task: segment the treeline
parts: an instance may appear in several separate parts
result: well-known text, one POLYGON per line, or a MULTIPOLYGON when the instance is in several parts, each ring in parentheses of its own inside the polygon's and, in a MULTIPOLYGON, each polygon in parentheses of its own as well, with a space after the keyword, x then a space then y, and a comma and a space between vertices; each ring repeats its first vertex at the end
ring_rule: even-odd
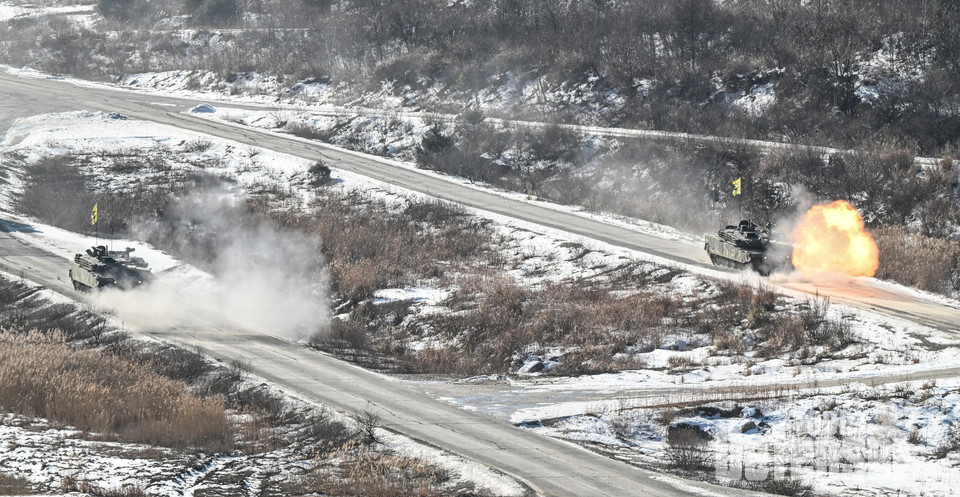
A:
POLYGON ((584 107, 597 107, 611 90, 619 99, 602 119, 608 124, 850 147, 896 138, 907 149, 923 155, 955 154, 960 130, 960 5, 954 0, 717 0, 637 1, 495 0, 488 2, 414 0, 99 0, 99 11, 107 17, 110 36, 54 22, 19 20, 0 51, 11 64, 45 62, 48 69, 104 77, 126 73, 175 69, 209 69, 226 75, 249 71, 347 81, 374 91, 388 86, 399 92, 438 88, 462 107, 478 91, 506 83, 508 71, 520 84, 533 82, 541 92, 587 88, 579 101, 548 105, 552 117, 569 120, 601 119, 597 113, 583 113, 584 107), (764 109, 743 109, 730 101, 762 86, 774 97, 764 109), (232 27, 240 30, 171 32, 177 28, 232 27), (39 30, 23 38, 19 30, 39 30), (185 22, 174 14, 189 14, 185 22))

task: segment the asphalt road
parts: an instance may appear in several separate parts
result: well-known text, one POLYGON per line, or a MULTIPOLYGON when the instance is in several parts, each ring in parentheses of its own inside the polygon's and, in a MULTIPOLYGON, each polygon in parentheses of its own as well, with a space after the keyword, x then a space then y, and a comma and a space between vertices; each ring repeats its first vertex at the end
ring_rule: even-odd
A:
MULTIPOLYGON (((690 495, 692 484, 722 495, 743 495, 741 491, 687 482, 682 489, 652 478, 652 473, 599 456, 565 442, 541 437, 490 418, 437 401, 398 382, 238 325, 225 325, 200 318, 195 325, 177 328, 141 322, 139 332, 201 348, 217 358, 247 362, 252 372, 315 400, 352 411, 372 410, 381 417, 387 427, 499 469, 522 480, 543 495, 610 496, 645 495, 655 496, 690 495)), ((381 160, 302 140, 211 121, 180 113, 200 102, 138 93, 73 85, 62 81, 21 78, 0 73, 0 132, 12 118, 56 111, 83 110, 114 112, 311 159, 322 158, 334 167, 486 211, 656 255, 680 263, 710 267, 701 245, 658 238, 573 214, 555 211, 453 183, 381 160)), ((845 302, 950 332, 960 331, 960 310, 930 303, 913 295, 863 284, 854 291, 832 289, 845 302)), ((19 274, 66 295, 76 297, 65 276, 66 261, 0 232, 0 267, 14 274, 19 274)), ((820 288, 805 288, 800 284, 792 289, 812 293, 820 288)), ((25 229, 7 224, 5 229, 25 229)))
MULTIPOLYGON (((237 324, 224 324, 221 319, 197 316, 197 322, 189 326, 125 321, 130 330, 189 346, 196 346, 217 359, 242 361, 252 373, 309 398, 351 412, 371 411, 379 416, 384 426, 497 469, 520 480, 543 496, 694 496, 702 488, 705 495, 758 495, 753 493, 684 480, 679 488, 652 473, 593 453, 575 445, 539 435, 435 399, 400 382, 237 324)), ((197 102, 116 91, 79 87, 56 80, 24 79, 0 73, 0 133, 12 119, 47 112, 78 110, 120 112, 132 118, 150 120, 310 158, 323 157, 340 168, 450 200, 467 200, 477 191, 374 160, 310 143, 237 128, 179 114, 197 102)), ((71 298, 79 298, 66 277, 67 261, 28 243, 30 238, 44 236, 28 227, 0 219, 0 270, 24 277, 71 298), (14 237, 16 231, 31 235, 14 237)), ((502 205, 503 197, 479 194, 468 204, 512 216, 519 206, 531 220, 565 229, 564 221, 554 219, 556 212, 523 204, 518 206, 502 205)), ((615 227, 598 230, 598 236, 612 239, 633 233, 615 227)), ((653 239, 664 257, 672 249, 661 240, 653 239)), ((589 223, 578 228, 589 232, 589 223)), ((582 217, 570 220, 583 223, 582 217)))
MULTIPOLYGON (((659 238, 585 217, 542 207, 465 186, 407 168, 397 167, 389 161, 332 147, 302 139, 214 121, 182 113, 202 102, 99 87, 79 86, 56 80, 17 77, 0 73, 0 123, 13 117, 60 110, 96 110, 121 113, 130 117, 152 121, 311 159, 321 158, 335 167, 394 185, 481 210, 609 243, 613 245, 643 252, 680 263, 726 271, 712 266, 700 244, 659 238)), ((829 296, 836 302, 852 305, 954 334, 960 331, 960 307, 934 303, 913 293, 866 281, 856 281, 848 284, 784 281, 775 283, 786 289, 811 295, 829 296)), ((231 107, 265 109, 257 106, 231 104, 231 107)))
MULTIPOLYGON (((240 361, 254 374, 305 397, 350 412, 371 412, 379 417, 384 427, 492 467, 517 478, 542 496, 680 496, 697 495, 701 489, 704 495, 761 495, 697 482, 683 481, 681 489, 656 477, 654 473, 594 454, 576 445, 536 434, 495 419, 439 401, 401 381, 360 368, 315 351, 236 324, 224 323, 222 318, 197 314, 195 323, 168 326, 162 323, 142 321, 120 314, 116 317, 123 319, 128 330, 190 347, 199 347, 208 354, 224 361, 240 361)), ((74 291, 66 276, 67 263, 64 259, 34 246, 11 231, 30 233, 30 237, 43 237, 43 232, 35 232, 29 227, 0 219, 0 269, 14 275, 19 275, 76 300, 82 296, 74 291)))

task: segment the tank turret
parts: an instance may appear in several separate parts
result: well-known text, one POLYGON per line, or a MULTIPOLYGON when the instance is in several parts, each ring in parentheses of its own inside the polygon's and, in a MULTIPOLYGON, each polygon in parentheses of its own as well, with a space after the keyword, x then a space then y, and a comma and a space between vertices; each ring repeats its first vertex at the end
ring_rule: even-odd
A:
POLYGON ((716 235, 705 235, 705 248, 713 264, 738 269, 750 268, 764 275, 768 275, 772 272, 779 269, 792 269, 790 258, 792 250, 790 244, 771 239, 772 225, 768 224, 763 228, 748 220, 742 220, 737 226, 729 225, 718 231, 716 235))
POLYGON ((116 287, 124 290, 134 288, 150 281, 153 276, 145 260, 139 257, 132 256, 133 248, 127 248, 122 251, 109 251, 106 246, 95 246, 86 250, 84 254, 76 254, 70 265, 69 276, 75 289, 80 290, 88 290, 96 288, 116 287))

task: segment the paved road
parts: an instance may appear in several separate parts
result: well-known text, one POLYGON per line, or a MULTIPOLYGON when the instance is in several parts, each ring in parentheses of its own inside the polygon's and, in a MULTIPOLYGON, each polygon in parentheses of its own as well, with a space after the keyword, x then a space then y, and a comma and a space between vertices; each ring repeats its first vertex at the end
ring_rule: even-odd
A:
MULTIPOLYGON (((489 465, 523 480, 544 495, 657 495, 690 495, 690 486, 679 489, 651 477, 650 473, 588 452, 570 444, 538 436, 484 416, 441 403, 398 382, 240 326, 222 326, 200 321, 193 326, 173 328, 140 323, 142 333, 201 347, 215 357, 246 361, 254 373, 322 402, 349 410, 374 409, 390 428, 489 465)), ((293 138, 218 123, 179 113, 199 102, 115 90, 77 86, 60 81, 20 78, 0 73, 0 132, 12 117, 62 110, 97 110, 115 112, 312 159, 322 157, 336 167, 478 209, 604 241, 686 264, 710 267, 700 245, 656 238, 573 214, 559 212, 466 187, 376 159, 293 138)), ((896 295, 867 286, 849 295, 837 289, 849 302, 952 332, 960 327, 960 310, 928 303, 907 294, 896 295)), ((76 296, 65 280, 65 261, 28 245, 7 233, 0 233, 0 267, 15 274, 22 274, 65 295, 76 296)), ((736 490, 711 487, 712 492, 727 495, 745 494, 736 490)))
MULTIPOLYGON (((77 86, 58 80, 28 79, 0 73, 0 96, 5 102, 0 104, 0 119, 17 112, 27 115, 58 109, 81 109, 120 113, 134 117, 267 148, 310 159, 321 158, 338 168, 484 211, 583 236, 681 263, 724 271, 711 265, 700 244, 659 238, 571 213, 561 212, 471 188, 370 156, 342 150, 301 139, 213 121, 182 113, 200 102, 100 87, 77 86)), ((932 303, 908 291, 902 291, 868 281, 855 282, 849 285, 800 283, 785 281, 776 283, 783 288, 812 295, 830 296, 834 301, 856 306, 952 333, 960 333, 960 305, 950 306, 932 303)), ((231 105, 240 108, 263 108, 241 105, 231 105)))
MULTIPOLYGON (((243 361, 253 373, 314 400, 352 412, 371 411, 380 416, 384 425, 401 433, 487 465, 519 479, 544 496, 669 496, 704 495, 759 495, 685 480, 677 487, 653 473, 589 452, 579 446, 535 434, 492 418, 439 401, 400 382, 240 325, 226 325, 199 315, 196 323, 173 327, 127 319, 128 328, 150 336, 201 348, 215 358, 243 361)), ((56 81, 20 79, 0 74, 0 132, 11 118, 46 112, 79 109, 116 112, 309 157, 324 156, 339 167, 453 200, 464 194, 464 188, 405 169, 395 169, 380 162, 310 144, 215 124, 176 113, 197 103, 180 100, 76 87, 56 81), (174 104, 174 109, 153 103, 174 104)), ((79 298, 66 279, 66 260, 30 244, 30 239, 44 234, 0 218, 0 270, 27 278, 71 298, 79 298)), ((551 218, 554 212, 533 207, 531 217, 563 228, 551 218)), ((495 204, 501 200, 500 196, 483 199, 505 215, 511 211, 495 204)), ((623 236, 616 230, 603 236, 623 236)))
MULTIPOLYGON (((683 489, 655 478, 655 474, 595 454, 572 444, 539 435, 495 419, 438 401, 400 381, 360 368, 298 345, 237 325, 212 324, 222 319, 197 315, 195 323, 173 327, 142 321, 120 314, 129 330, 190 347, 199 347, 212 356, 225 361, 240 360, 254 374, 306 397, 349 412, 371 411, 381 417, 383 425, 406 435, 482 463, 516 477, 543 496, 678 496, 697 495, 701 489, 704 495, 761 495, 697 482, 682 482, 683 489)), ((34 232, 27 237, 13 235, 13 230, 30 233, 30 228, 0 219, 0 270, 23 276, 71 298, 79 298, 65 276, 67 264, 64 259, 29 244, 29 237, 42 237, 44 233, 34 232)))

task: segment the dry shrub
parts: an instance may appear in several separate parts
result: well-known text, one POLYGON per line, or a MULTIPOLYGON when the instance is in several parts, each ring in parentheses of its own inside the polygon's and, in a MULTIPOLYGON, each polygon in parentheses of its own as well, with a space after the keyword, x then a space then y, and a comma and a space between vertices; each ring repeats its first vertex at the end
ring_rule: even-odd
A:
POLYGON ((331 455, 331 459, 338 460, 339 478, 329 479, 323 492, 333 497, 340 496, 390 497, 432 497, 441 495, 438 483, 447 477, 441 471, 417 459, 385 454, 356 443, 349 443, 331 455))
POLYGON ((695 427, 687 425, 682 425, 669 428, 666 440, 666 455, 673 467, 687 471, 707 471, 713 469, 713 454, 709 444, 710 439, 695 427))
POLYGON ((926 445, 926 440, 924 436, 920 433, 918 429, 914 428, 909 434, 907 438, 907 442, 914 445, 926 445))
POLYGON ((184 384, 160 376, 150 366, 88 350, 75 350, 65 346, 63 334, 17 333, 7 330, 0 333, 0 406, 26 415, 37 416, 74 426, 78 429, 116 435, 125 441, 181 448, 199 447, 212 452, 231 450, 233 442, 232 426, 226 416, 222 398, 201 399, 187 392, 184 384))
POLYGON ((668 426, 672 423, 677 413, 676 409, 668 407, 660 410, 657 418, 656 419, 661 425, 668 426))
POLYGON ((445 302, 456 312, 428 316, 426 326, 444 340, 457 345, 422 352, 408 363, 413 369, 427 367, 425 371, 472 374, 509 370, 515 355, 532 344, 575 351, 566 354, 562 368, 565 373, 576 374, 604 372, 639 366, 635 360, 613 358, 618 354, 637 349, 648 350, 659 346, 664 336, 691 311, 680 297, 659 295, 651 291, 622 296, 584 282, 549 284, 539 289, 530 289, 505 278, 474 276, 457 280, 459 290, 445 302))
POLYGON ((771 494, 795 497, 804 497, 812 495, 811 485, 802 480, 789 476, 783 476, 781 477, 769 477, 760 481, 744 481, 739 485, 748 489, 771 494))
POLYGON ((746 349, 746 344, 744 341, 742 336, 730 331, 723 331, 715 335, 714 344, 715 348, 719 351, 728 351, 735 354, 742 354, 746 349))
POLYGON ((332 417, 327 409, 324 407, 319 410, 312 413, 304 420, 304 428, 301 434, 308 440, 319 446, 321 455, 324 455, 342 446, 355 437, 355 432, 347 427, 346 425, 332 417))
POLYGON ((330 266, 331 273, 335 282, 336 290, 344 300, 356 303, 360 302, 373 296, 374 292, 386 284, 386 275, 370 258, 357 261, 335 261, 330 266))
POLYGON ((284 444, 281 434, 274 424, 270 420, 270 416, 265 412, 253 409, 246 409, 242 420, 239 424, 239 431, 240 439, 246 443, 245 450, 249 453, 257 453, 276 450, 284 444))
POLYGON ((66 493, 72 493, 76 492, 97 497, 147 497, 149 494, 143 489, 134 485, 125 485, 114 488, 107 488, 101 487, 92 483, 87 480, 82 480, 78 481, 74 475, 67 475, 61 482, 60 487, 60 491, 66 493))
POLYGON ((0 495, 26 495, 31 493, 29 481, 25 478, 18 476, 4 473, 0 473, 0 495))
POLYGON ((960 424, 954 424, 949 431, 940 444, 936 445, 930 456, 937 459, 942 459, 953 453, 960 451, 960 424))
POLYGON ((178 346, 167 346, 143 358, 150 361, 151 365, 162 375, 170 379, 192 383, 196 381, 206 374, 213 370, 213 367, 202 354, 199 349, 192 351, 178 346))
MULTIPOLYGON (((124 188, 123 194, 106 191, 94 192, 92 186, 95 181, 82 173, 80 167, 88 162, 87 157, 60 155, 44 157, 29 167, 23 192, 18 200, 18 207, 21 212, 57 227, 80 233, 89 233, 93 231, 90 221, 91 208, 97 203, 100 216, 95 231, 105 236, 123 233, 134 220, 153 217, 167 206, 170 186, 175 182, 168 178, 164 182, 166 188, 154 188, 142 182, 124 188)), ((158 163, 136 163, 128 166, 135 170, 146 172, 147 168, 157 169, 158 163)), ((116 163, 117 158, 106 158, 116 163)))
POLYGON ((466 264, 477 264, 477 257, 490 255, 491 233, 485 223, 468 214, 460 208, 436 202, 414 202, 399 210, 377 199, 356 193, 324 192, 317 200, 312 214, 304 215, 289 214, 281 217, 280 221, 323 240, 323 252, 329 261, 335 289, 343 300, 356 304, 372 296, 374 291, 385 286, 402 286, 420 279, 442 276, 448 268, 466 264))
POLYGON ((771 357, 779 355, 781 353, 796 350, 805 344, 805 332, 803 320, 801 318, 790 315, 784 315, 771 324, 765 326, 759 331, 763 341, 758 350, 758 354, 764 357, 771 357))
POLYGON ((908 233, 902 226, 883 227, 875 232, 875 237, 879 251, 879 267, 875 277, 891 280, 928 291, 947 294, 960 290, 960 243, 955 240, 936 239, 917 234, 908 233))
POLYGON ((677 369, 681 371, 685 371, 689 369, 692 364, 692 359, 686 356, 680 356, 674 355, 669 358, 667 362, 668 366, 673 369, 677 369))
POLYGON ((758 307, 768 312, 775 310, 778 294, 772 290, 771 286, 765 284, 761 282, 753 293, 751 301, 754 307, 758 307))
POLYGON ((356 322, 352 320, 343 320, 336 318, 332 318, 325 329, 311 337, 310 341, 310 345, 325 350, 354 351, 354 352, 366 350, 368 346, 367 330, 356 322))
POLYGON ((330 131, 321 129, 307 122, 299 121, 287 123, 285 127, 286 131, 296 136, 313 140, 327 141, 333 137, 333 133, 330 131))

